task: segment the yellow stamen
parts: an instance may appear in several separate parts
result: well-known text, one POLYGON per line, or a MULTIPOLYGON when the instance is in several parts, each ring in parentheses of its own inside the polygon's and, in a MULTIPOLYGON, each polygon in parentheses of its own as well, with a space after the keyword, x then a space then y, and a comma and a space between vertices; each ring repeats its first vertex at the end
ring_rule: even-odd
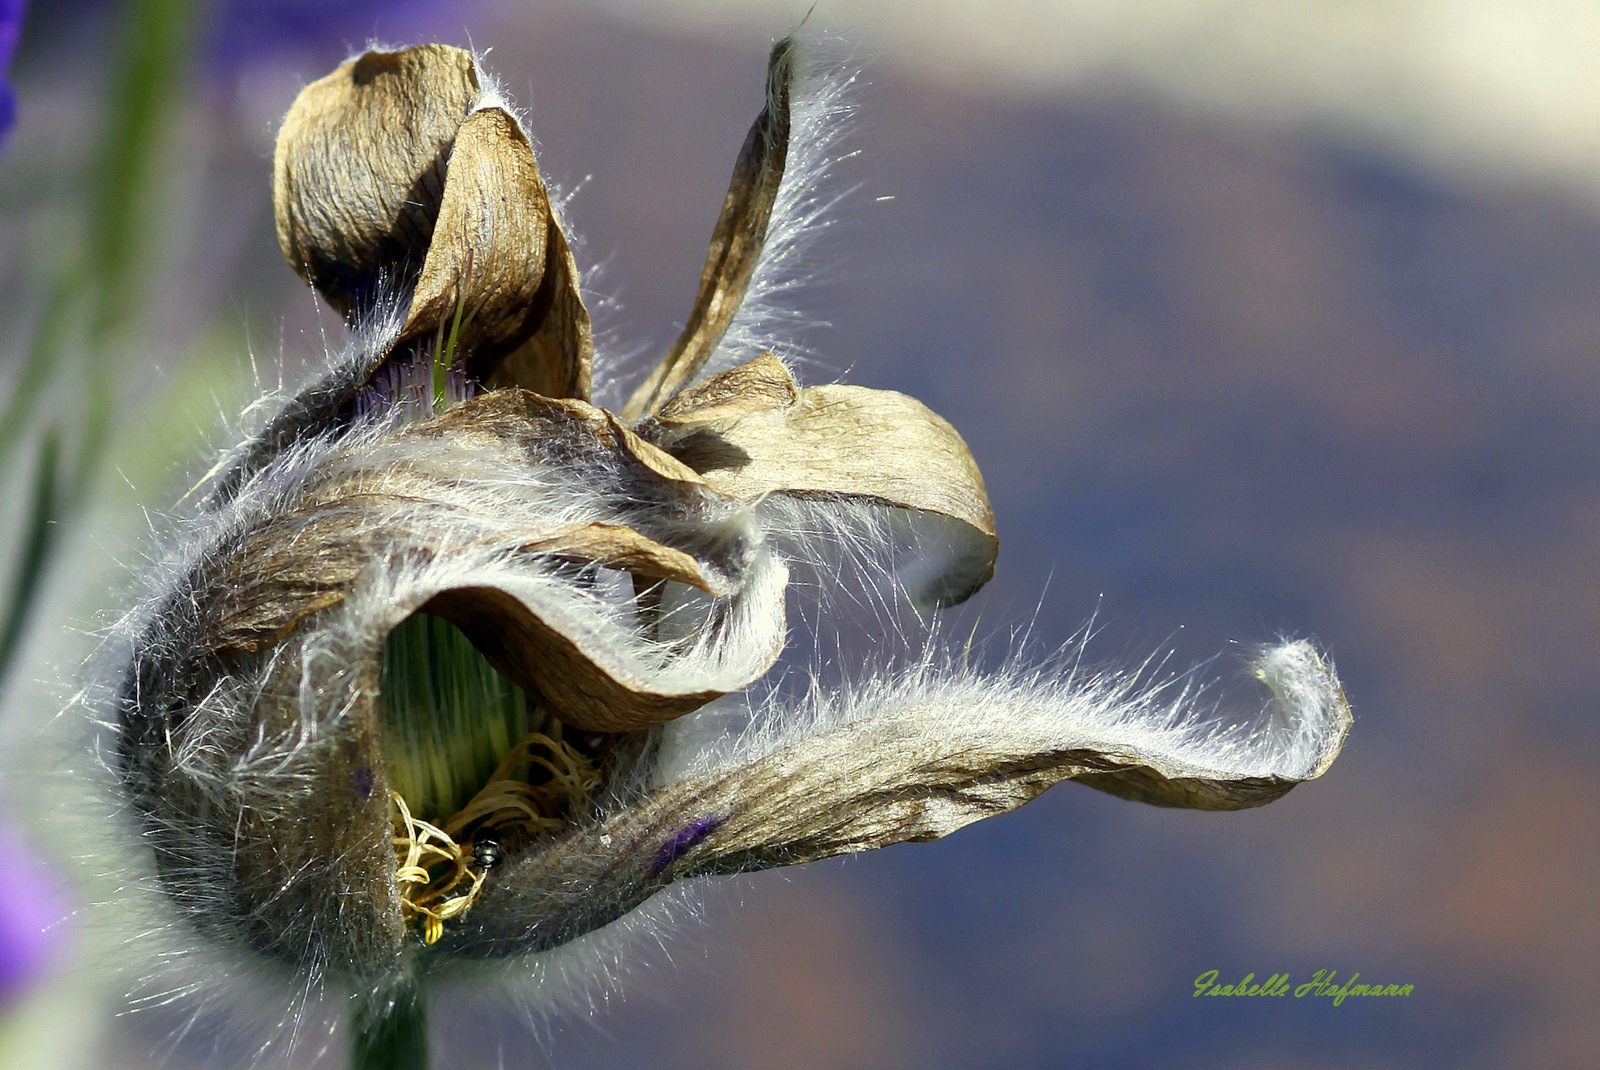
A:
POLYGON ((474 828, 509 830, 531 839, 560 832, 584 808, 601 780, 596 765, 562 739, 562 722, 547 716, 542 728, 525 736, 501 762, 482 789, 440 827, 414 816, 401 794, 391 790, 395 823, 396 881, 401 887, 401 908, 406 919, 421 922, 423 942, 430 945, 442 938, 444 921, 462 916, 477 900, 488 872, 475 866, 471 849, 464 849, 456 840, 474 828), (541 767, 550 778, 535 785, 522 778, 525 767, 541 767))

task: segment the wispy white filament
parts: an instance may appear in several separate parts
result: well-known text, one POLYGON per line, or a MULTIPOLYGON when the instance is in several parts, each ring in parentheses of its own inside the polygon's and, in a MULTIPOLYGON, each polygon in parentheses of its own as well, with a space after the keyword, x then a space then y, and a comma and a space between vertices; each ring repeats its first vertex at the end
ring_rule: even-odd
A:
POLYGON ((942 748, 953 746, 1010 754, 1046 754, 1068 749, 1144 755, 1205 778, 1275 777, 1301 781, 1323 767, 1336 751, 1348 722, 1336 675, 1309 643, 1298 639, 1266 648, 1251 666, 1271 692, 1271 700, 1258 712, 1227 717, 1205 696, 1194 671, 1149 681, 1143 673, 1070 664, 1058 657, 1053 664, 1033 665, 1015 657, 992 674, 974 668, 942 647, 932 646, 910 668, 869 674, 833 689, 813 685, 796 701, 775 690, 761 697, 729 696, 666 726, 655 782, 665 784, 746 764, 808 738, 871 721, 894 721, 905 726, 906 738, 942 748))

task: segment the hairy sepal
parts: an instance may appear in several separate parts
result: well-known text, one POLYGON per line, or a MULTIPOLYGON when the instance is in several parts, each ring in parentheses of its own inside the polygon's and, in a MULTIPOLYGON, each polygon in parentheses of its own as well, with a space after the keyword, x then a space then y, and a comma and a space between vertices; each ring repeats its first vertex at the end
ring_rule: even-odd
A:
POLYGON ((772 701, 747 711, 745 731, 729 733, 727 710, 710 708, 664 728, 652 772, 654 790, 495 874, 482 899, 485 906, 446 939, 462 955, 496 957, 560 945, 619 917, 678 879, 795 864, 915 840, 937 839, 977 820, 1016 808, 1067 778, 1156 805, 1222 810, 1260 806, 1327 770, 1348 732, 1350 712, 1332 670, 1307 642, 1291 642, 1265 652, 1255 665, 1275 695, 1266 717, 1253 726, 1225 728, 1195 716, 1193 682, 1182 678, 1151 686, 1115 672, 1042 676, 1019 665, 994 676, 970 672, 932 654, 913 670, 880 676, 832 694, 815 689, 797 705, 772 701))

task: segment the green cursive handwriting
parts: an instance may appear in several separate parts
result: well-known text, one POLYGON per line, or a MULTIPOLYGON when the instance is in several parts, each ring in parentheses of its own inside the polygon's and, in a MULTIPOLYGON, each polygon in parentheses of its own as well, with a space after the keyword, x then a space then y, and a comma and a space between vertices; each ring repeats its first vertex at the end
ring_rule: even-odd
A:
MULTIPOLYGON (((1335 1006, 1340 1006, 1347 997, 1391 997, 1412 995, 1415 986, 1408 984, 1375 984, 1357 983, 1361 973, 1356 973, 1340 984, 1335 970, 1320 970, 1307 982, 1293 988, 1294 997, 1320 996, 1331 998, 1335 1006)), ((1287 974, 1273 974, 1264 982, 1256 984, 1254 973, 1247 973, 1240 981, 1230 984, 1219 984, 1220 971, 1212 968, 1196 978, 1194 996, 1243 996, 1247 997, 1282 996, 1290 994, 1291 982, 1287 974)))

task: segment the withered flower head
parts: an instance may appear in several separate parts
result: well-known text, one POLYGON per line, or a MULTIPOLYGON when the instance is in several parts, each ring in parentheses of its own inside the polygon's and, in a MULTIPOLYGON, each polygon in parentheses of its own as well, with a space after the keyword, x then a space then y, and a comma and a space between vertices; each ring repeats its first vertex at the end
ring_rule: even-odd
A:
POLYGON ((304 89, 284 121, 273 166, 277 233, 289 263, 356 327, 356 343, 217 466, 154 595, 126 624, 131 650, 115 690, 115 770, 145 834, 164 893, 193 927, 221 946, 375 991, 446 962, 526 956, 562 945, 622 917, 677 880, 808 861, 946 833, 1017 806, 1064 778, 1153 804, 1229 810, 1263 804, 1329 768, 1350 720, 1332 669, 1303 641, 1266 649, 1256 666, 1273 702, 1254 728, 1211 729, 1188 716, 1185 680, 1150 687, 1124 675, 1011 667, 986 675, 939 656, 793 701, 733 699, 770 669, 783 645, 789 564, 832 576, 842 548, 888 561, 884 582, 923 608, 961 603, 991 577, 998 545, 984 480, 950 424, 906 395, 843 385, 805 386, 770 352, 728 368, 726 336, 796 194, 784 176, 805 118, 787 39, 772 50, 764 108, 743 144, 686 329, 618 413, 590 403, 593 340, 572 250, 523 128, 468 51, 435 45, 362 55, 304 89))

